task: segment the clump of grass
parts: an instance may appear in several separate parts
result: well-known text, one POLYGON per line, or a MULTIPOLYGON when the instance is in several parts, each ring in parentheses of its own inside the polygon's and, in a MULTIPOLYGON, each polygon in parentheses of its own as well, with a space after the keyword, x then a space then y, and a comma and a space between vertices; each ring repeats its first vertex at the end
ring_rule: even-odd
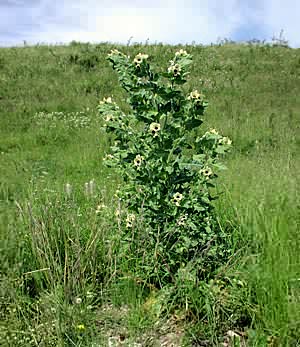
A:
POLYGON ((39 127, 52 128, 56 128, 60 124, 67 128, 71 128, 77 129, 90 127, 92 124, 92 120, 89 114, 90 109, 88 107, 85 111, 73 112, 56 112, 58 111, 48 113, 44 112, 39 112, 34 115, 34 120, 39 127))

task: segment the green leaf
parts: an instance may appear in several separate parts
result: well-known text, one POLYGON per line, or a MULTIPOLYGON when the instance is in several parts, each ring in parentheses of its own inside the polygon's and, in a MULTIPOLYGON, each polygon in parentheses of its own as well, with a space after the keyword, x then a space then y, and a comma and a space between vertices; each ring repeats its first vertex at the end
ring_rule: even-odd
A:
POLYGON ((203 122, 201 119, 196 119, 194 118, 189 120, 185 123, 185 127, 187 130, 191 130, 193 129, 200 126, 203 122))
POLYGON ((219 170, 227 170, 228 169, 224 164, 220 163, 215 163, 214 162, 213 167, 219 170))

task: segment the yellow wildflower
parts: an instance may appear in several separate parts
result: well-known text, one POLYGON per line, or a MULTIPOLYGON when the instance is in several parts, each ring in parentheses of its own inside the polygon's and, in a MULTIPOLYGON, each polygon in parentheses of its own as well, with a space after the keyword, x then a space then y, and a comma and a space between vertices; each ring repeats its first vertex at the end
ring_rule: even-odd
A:
POLYGON ((180 216, 178 220, 177 221, 177 225, 180 226, 184 226, 186 222, 187 218, 187 217, 186 213, 185 215, 180 216))
POLYGON ((202 105, 203 103, 204 97, 205 96, 197 91, 197 90, 193 90, 195 91, 192 91, 189 95, 187 99, 192 101, 196 104, 202 105))
POLYGON ((158 123, 151 123, 150 126, 150 131, 153 136, 154 137, 158 136, 159 130, 160 132, 160 124, 158 123))
POLYGON ((201 174, 207 178, 207 179, 213 174, 212 170, 208 167, 204 168, 199 171, 200 173, 201 174))
POLYGON ((173 195, 173 201, 177 207, 178 206, 180 205, 180 201, 182 200, 183 196, 181 193, 177 192, 173 195))
POLYGON ((78 298, 75 298, 75 303, 78 304, 78 305, 82 303, 82 299, 80 297, 76 297, 78 298))
POLYGON ((80 331, 84 331, 85 329, 85 325, 83 324, 79 324, 75 327, 80 331))
POLYGON ((171 60, 171 66, 169 66, 168 71, 170 73, 174 75, 175 77, 180 75, 181 71, 181 68, 179 64, 174 64, 173 60, 172 62, 171 60))
POLYGON ((188 54, 185 50, 181 49, 175 53, 175 56, 183 57, 188 55, 188 54))
POLYGON ((107 114, 104 120, 105 120, 105 122, 113 121, 114 120, 114 116, 111 114, 107 114))
POLYGON ((110 53, 107 55, 110 57, 114 55, 123 55, 123 53, 122 53, 116 49, 112 49, 110 53))
POLYGON ((106 154, 104 158, 103 157, 103 161, 110 160, 114 159, 114 156, 111 154, 106 154))
POLYGON ((232 140, 227 137, 224 137, 218 140, 219 144, 227 145, 231 145, 232 144, 232 140))
POLYGON ((126 220, 126 227, 128 228, 132 228, 133 224, 135 220, 136 219, 134 214, 128 214, 126 220))
POLYGON ((216 129, 210 129, 209 133, 216 135, 220 135, 219 134, 216 129))
POLYGON ((135 158, 134 160, 134 164, 137 168, 141 168, 140 167, 144 159, 144 157, 138 154, 135 158))
POLYGON ((106 98, 104 97, 102 101, 99 102, 100 105, 102 105, 106 103, 110 103, 111 105, 112 101, 112 98, 110 97, 106 98))
POLYGON ((138 66, 140 66, 141 63, 142 65, 142 62, 146 60, 149 56, 146 54, 144 54, 140 53, 136 55, 134 59, 134 63, 138 66))

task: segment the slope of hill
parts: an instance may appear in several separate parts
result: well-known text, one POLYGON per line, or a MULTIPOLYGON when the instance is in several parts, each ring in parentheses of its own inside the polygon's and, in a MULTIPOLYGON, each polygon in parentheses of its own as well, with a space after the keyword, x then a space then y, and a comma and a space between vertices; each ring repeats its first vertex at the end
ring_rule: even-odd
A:
POLYGON ((42 46, 0 49, 0 241, 1 285, 0 341, 2 345, 29 346, 106 346, 109 338, 119 344, 149 346, 162 344, 162 338, 170 335, 178 341, 183 327, 186 332, 183 344, 192 345, 192 341, 216 346, 225 339, 250 346, 295 346, 300 344, 300 198, 300 49, 262 45, 179 46, 149 45, 116 46, 111 44, 94 45, 74 43, 68 46, 42 46), (113 242, 109 228, 114 218, 114 194, 120 179, 101 164, 111 140, 100 129, 102 122, 96 110, 99 100, 111 95, 127 111, 126 95, 119 86, 117 78, 105 58, 114 47, 133 57, 140 52, 149 54, 151 61, 161 70, 165 70, 176 49, 184 48, 193 55, 192 72, 184 88, 187 92, 194 88, 204 92, 209 102, 203 129, 215 128, 233 140, 233 148, 226 160, 227 170, 220 173, 218 189, 222 196, 216 203, 221 225, 232 231, 235 255, 223 270, 230 285, 214 283, 205 292, 192 294, 199 308, 195 317, 188 311, 171 313, 150 289, 142 288, 132 279, 117 279, 116 268, 118 248, 113 242), (87 186, 95 186, 92 194, 86 191, 87 186))

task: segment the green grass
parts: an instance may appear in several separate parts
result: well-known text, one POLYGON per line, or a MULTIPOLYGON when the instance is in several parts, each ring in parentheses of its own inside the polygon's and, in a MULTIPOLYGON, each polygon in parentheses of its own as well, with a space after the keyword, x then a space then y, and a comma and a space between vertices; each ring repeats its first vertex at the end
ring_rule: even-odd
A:
MULTIPOLYGON (((226 160, 227 170, 220 173, 218 189, 222 196, 216 204, 221 226, 232 231, 232 239, 235 255, 222 271, 229 279, 240 278, 242 285, 223 286, 217 283, 184 295, 199 308, 194 316, 188 316, 189 311, 172 312, 164 303, 164 293, 157 293, 129 278, 119 278, 118 269, 118 227, 114 226, 116 202, 113 196, 120 179, 102 165, 102 157, 108 149, 110 140, 100 129, 101 122, 96 110, 99 100, 112 94, 119 104, 126 109, 126 96, 118 85, 117 77, 105 59, 107 53, 116 46, 109 44, 94 45, 74 44, 69 46, 0 48, 0 245, 1 283, 0 344, 10 346, 108 346, 108 337, 117 337, 130 345, 139 340, 142 346, 159 346, 166 337, 182 336, 181 329, 186 331, 181 343, 191 347, 193 342, 207 341, 212 347, 222 341, 228 330, 245 333, 248 346, 300 346, 300 201, 299 197, 300 169, 300 50, 278 47, 229 44, 209 47, 197 46, 181 47, 193 54, 193 66, 186 90, 194 88, 204 91, 210 103, 206 116, 205 128, 215 128, 233 140, 233 150, 226 160), (85 183, 93 179, 97 185, 92 197, 85 194, 85 183), (67 183, 72 185, 72 195, 68 198, 64 190, 67 183), (97 215, 98 205, 105 205, 97 215), (81 298, 82 304, 76 304, 76 298, 81 298)), ((148 54, 161 70, 179 47, 158 45, 116 47, 132 56, 142 51, 148 54)), ((236 338, 236 345, 242 345, 241 339, 236 338)))

